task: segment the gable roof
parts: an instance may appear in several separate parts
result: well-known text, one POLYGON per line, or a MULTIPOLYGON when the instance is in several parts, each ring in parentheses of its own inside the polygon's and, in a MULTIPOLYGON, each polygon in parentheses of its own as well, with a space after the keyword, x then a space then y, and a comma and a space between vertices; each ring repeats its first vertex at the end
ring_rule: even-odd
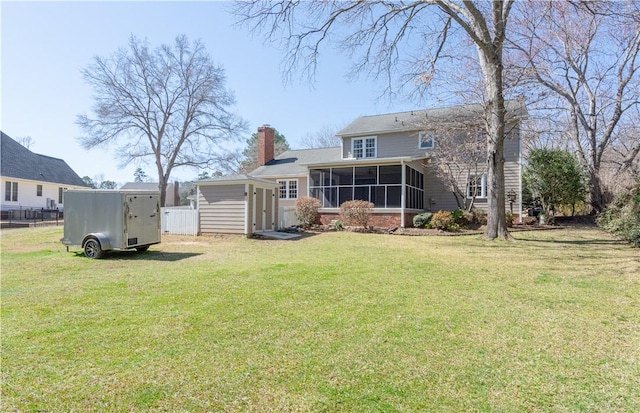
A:
POLYGON ((0 147, 1 158, 0 175, 4 177, 37 181, 87 187, 86 183, 74 172, 64 160, 34 153, 14 140, 4 133, 0 131, 1 138, 0 147))
POLYGON ((266 164, 257 168, 249 174, 253 176, 274 177, 303 176, 307 176, 307 164, 320 163, 329 163, 341 160, 342 156, 341 146, 326 148, 295 150, 289 150, 284 152, 266 164))
MULTIPOLYGON (((412 111, 369 116, 362 116, 335 134, 340 137, 346 137, 372 135, 383 133, 415 131, 426 129, 429 122, 442 123, 452 123, 456 122, 471 123, 477 122, 484 109, 481 104, 473 104, 412 111)), ((507 111, 507 119, 523 119, 527 117, 527 112, 523 101, 517 100, 504 101, 507 111)))

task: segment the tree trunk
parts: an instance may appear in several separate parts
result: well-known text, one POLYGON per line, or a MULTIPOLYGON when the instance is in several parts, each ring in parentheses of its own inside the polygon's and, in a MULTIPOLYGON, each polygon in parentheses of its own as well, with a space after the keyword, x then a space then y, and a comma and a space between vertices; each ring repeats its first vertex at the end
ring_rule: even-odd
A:
POLYGON ((481 66, 485 79, 485 86, 488 99, 486 112, 488 129, 487 144, 487 159, 488 165, 487 188, 488 213, 487 226, 485 233, 485 237, 490 240, 497 238, 508 239, 509 235, 506 224, 504 183, 505 185, 504 166, 505 106, 502 87, 502 64, 500 55, 496 51, 491 61, 484 60, 481 53, 480 60, 481 66))
POLYGON ((601 180, 599 175, 599 171, 592 168, 591 167, 589 171, 590 189, 590 214, 595 215, 601 212, 605 209, 606 205, 606 201, 602 186, 601 180))
POLYGON ((166 200, 167 181, 168 181, 165 177, 165 176, 160 169, 158 174, 159 178, 159 181, 158 186, 159 184, 160 198, 160 206, 164 208, 166 200))

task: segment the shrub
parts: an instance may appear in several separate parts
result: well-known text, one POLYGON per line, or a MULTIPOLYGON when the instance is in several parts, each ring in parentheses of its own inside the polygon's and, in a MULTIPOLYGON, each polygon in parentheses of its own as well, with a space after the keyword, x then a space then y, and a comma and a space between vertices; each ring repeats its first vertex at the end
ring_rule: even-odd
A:
POLYGON ((452 212, 452 217, 457 225, 462 228, 466 228, 470 224, 473 222, 473 214, 465 210, 458 208, 452 212))
POLYGON ((439 211, 434 213, 430 223, 432 227, 440 230, 449 231, 453 231, 458 229, 459 227, 450 211, 439 211))
POLYGON ((475 209, 472 211, 473 217, 473 222, 477 223, 479 225, 487 225, 487 215, 486 211, 479 209, 475 209))
POLYGON ((320 200, 312 197, 303 197, 297 199, 295 203, 295 213, 296 217, 300 223, 304 228, 308 228, 313 225, 317 223, 318 218, 319 214, 318 211, 321 206, 320 200))
POLYGON ((523 224, 526 225, 534 225, 538 222, 536 217, 534 216, 527 216, 523 218, 523 224))
POLYGON ((345 201, 340 207, 341 209, 341 217, 344 224, 351 226, 360 226, 367 229, 367 227, 374 204, 370 202, 362 200, 345 201))
POLYGON ((597 222, 601 228, 622 238, 637 247, 640 247, 640 180, 632 190, 617 195, 613 201, 602 214, 598 217, 597 222))
POLYGON ((419 214, 413 217, 413 226, 416 228, 422 228, 427 226, 430 222, 432 218, 433 214, 430 212, 424 212, 426 213, 419 214))
POLYGON ((335 230, 336 231, 340 231, 344 230, 344 228, 343 223, 339 220, 333 220, 330 225, 331 229, 335 230))

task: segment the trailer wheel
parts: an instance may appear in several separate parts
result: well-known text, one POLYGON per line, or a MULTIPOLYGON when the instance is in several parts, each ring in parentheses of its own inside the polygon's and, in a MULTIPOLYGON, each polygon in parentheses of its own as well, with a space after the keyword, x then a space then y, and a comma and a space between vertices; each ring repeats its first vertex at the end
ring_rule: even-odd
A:
POLYGON ((139 252, 144 252, 148 250, 149 249, 149 245, 144 246, 136 247, 136 251, 139 252))
POLYGON ((89 238, 85 243, 83 248, 84 250, 84 255, 89 258, 98 259, 104 257, 104 252, 101 247, 100 242, 94 238, 89 238))

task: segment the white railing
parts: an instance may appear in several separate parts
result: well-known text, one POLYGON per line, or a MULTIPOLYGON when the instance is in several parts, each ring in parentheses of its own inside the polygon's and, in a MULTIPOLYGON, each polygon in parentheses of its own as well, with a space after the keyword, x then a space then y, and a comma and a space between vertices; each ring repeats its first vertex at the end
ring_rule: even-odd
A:
POLYGON ((199 211, 188 207, 166 207, 161 209, 161 230, 163 234, 186 235, 197 235, 199 230, 199 211))

